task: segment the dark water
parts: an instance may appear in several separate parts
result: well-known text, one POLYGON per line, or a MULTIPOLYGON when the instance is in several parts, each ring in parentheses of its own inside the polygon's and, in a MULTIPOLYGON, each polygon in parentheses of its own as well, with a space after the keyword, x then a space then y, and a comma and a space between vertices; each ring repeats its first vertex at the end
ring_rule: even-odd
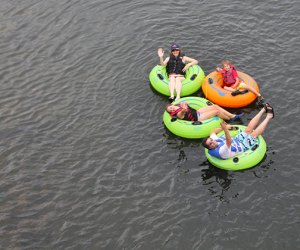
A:
MULTIPOLYGON (((299 0, 270 1, 151 1, 84 1, 48 0, 2 1, 0 5, 1 18, 0 63, 0 112, 1 116, 0 149, 0 249, 239 249, 299 249, 300 216, 299 179, 299 113, 300 43, 299 0), (268 147, 267 156, 259 166, 243 172, 220 171, 208 164, 199 140, 185 140, 170 134, 162 125, 162 114, 168 99, 151 89, 148 77, 150 70, 159 62, 156 51, 158 47, 168 48, 172 41, 180 43, 187 55, 196 58, 207 75, 223 58, 231 59, 239 69, 253 76, 259 84, 263 96, 275 107, 276 115, 264 135, 268 147)), ((254 104, 239 110, 246 113, 240 124, 247 124, 258 110, 254 104)), ((194 95, 203 96, 200 91, 194 95)))

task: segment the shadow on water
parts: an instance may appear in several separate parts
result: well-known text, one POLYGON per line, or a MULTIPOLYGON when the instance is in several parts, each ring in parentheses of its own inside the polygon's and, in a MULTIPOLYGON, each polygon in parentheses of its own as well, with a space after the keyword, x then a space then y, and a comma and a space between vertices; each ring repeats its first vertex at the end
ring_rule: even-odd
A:
MULTIPOLYGON (((202 169, 201 172, 202 172, 201 176, 203 181, 203 185, 207 186, 209 193, 214 197, 216 197, 222 202, 230 203, 230 200, 226 194, 229 190, 231 185, 234 180, 235 175, 234 172, 230 171, 223 170, 215 167, 206 160, 199 166, 208 166, 208 168, 202 169)), ((233 196, 236 197, 239 195, 238 193, 233 196)))
POLYGON ((273 157, 275 155, 275 151, 270 147, 267 147, 267 152, 261 162, 252 168, 247 170, 252 170, 253 175, 257 178, 268 178, 270 174, 269 170, 276 171, 276 169, 277 168, 273 167, 274 162, 273 157))
MULTIPOLYGON (((273 163, 272 156, 275 153, 270 150, 265 155, 261 162, 251 168, 239 171, 231 171, 220 169, 214 166, 207 160, 199 165, 201 167, 206 167, 201 170, 201 177, 203 181, 203 186, 207 186, 209 193, 214 197, 216 197, 222 202, 230 203, 231 200, 238 198, 239 194, 238 192, 232 191, 230 192, 231 185, 235 182, 235 176, 241 173, 246 175, 253 174, 257 178, 268 178, 270 174, 269 172, 272 168, 271 167, 273 163)), ((273 169, 275 171, 277 169, 273 169)))
POLYGON ((191 139, 180 137, 179 137, 168 130, 163 121, 162 120, 162 124, 164 127, 165 131, 163 134, 167 141, 167 145, 172 147, 171 148, 177 149, 175 148, 181 149, 185 147, 193 147, 201 145, 202 139, 191 139))

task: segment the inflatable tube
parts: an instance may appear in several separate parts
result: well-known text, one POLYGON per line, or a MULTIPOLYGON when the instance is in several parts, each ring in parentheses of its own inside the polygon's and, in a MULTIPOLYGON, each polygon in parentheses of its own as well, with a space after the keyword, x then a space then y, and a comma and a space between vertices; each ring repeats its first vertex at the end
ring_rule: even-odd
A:
MULTIPOLYGON (((257 139, 257 147, 253 150, 248 150, 244 152, 237 156, 224 160, 212 156, 208 153, 208 149, 205 148, 205 154, 209 162, 213 165, 219 168, 227 170, 234 170, 234 171, 246 169, 254 167, 262 161, 266 153, 267 148, 266 143, 262 136, 260 135, 257 139)), ((230 130, 230 136, 234 136, 238 134, 238 130, 230 130)), ((247 127, 246 126, 240 125, 233 125, 243 130, 247 127)), ((219 133, 218 132, 218 136, 225 136, 223 131, 219 133)))
MULTIPOLYGON (((166 110, 163 115, 163 120, 165 125, 168 129, 170 131, 174 134, 181 137, 193 139, 199 138, 203 138, 209 136, 210 132, 214 129, 220 126, 222 119, 216 116, 212 118, 202 121, 200 125, 193 125, 193 122, 178 119, 172 122, 170 114, 166 110)), ((181 102, 187 102, 189 106, 197 110, 197 109, 211 105, 211 102, 206 99, 198 97, 186 97, 172 103, 173 104, 177 104, 181 102)))
MULTIPOLYGON (((181 96, 186 96, 190 95, 194 93, 200 89, 203 82, 205 76, 204 72, 199 65, 191 65, 193 66, 189 67, 186 73, 185 78, 182 82, 182 85, 181 96)), ((168 77, 166 70, 166 66, 156 65, 151 71, 149 75, 150 82, 153 88, 163 95, 170 96, 168 85, 169 80, 168 77)))
MULTIPOLYGON (((222 88, 223 83, 223 79, 221 73, 215 71, 206 76, 203 83, 202 88, 203 94, 204 92, 205 97, 214 103, 220 106, 228 108, 238 108, 246 106, 253 102, 256 98, 255 94, 249 91, 247 93, 234 96, 232 96, 230 92, 222 88), (214 81, 211 85, 209 82, 209 77, 214 81)), ((259 88, 258 85, 254 79, 248 75, 242 72, 238 71, 238 76, 248 85, 252 87, 259 92, 259 88)))

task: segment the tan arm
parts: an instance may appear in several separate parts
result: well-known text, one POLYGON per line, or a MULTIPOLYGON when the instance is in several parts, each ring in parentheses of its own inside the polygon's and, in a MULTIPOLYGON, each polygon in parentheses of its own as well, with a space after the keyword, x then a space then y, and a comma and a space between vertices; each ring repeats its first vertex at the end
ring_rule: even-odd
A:
POLYGON ((231 147, 232 139, 228 130, 227 124, 223 121, 221 124, 221 126, 225 133, 226 143, 226 144, 229 149, 230 145, 231 147))
POLYGON ((184 68, 183 67, 183 72, 185 72, 190 66, 198 64, 198 61, 195 59, 185 56, 184 56, 183 60, 184 62, 188 62, 190 63, 186 64, 184 68))

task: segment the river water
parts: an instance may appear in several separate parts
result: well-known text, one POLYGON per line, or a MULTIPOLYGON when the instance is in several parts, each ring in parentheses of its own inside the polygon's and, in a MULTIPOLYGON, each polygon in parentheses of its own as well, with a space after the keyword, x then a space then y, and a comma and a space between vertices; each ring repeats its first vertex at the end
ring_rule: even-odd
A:
MULTIPOLYGON (((7 249, 179 249, 300 249, 299 145, 299 122, 300 34, 299 1, 291 0, 243 1, 239 0, 153 1, 51 0, 1 1, 0 44, 0 112, 1 116, 0 149, 0 249, 7 249), (157 48, 162 46, 167 52, 172 41, 180 43, 186 55, 197 59, 207 76, 224 58, 231 59, 238 68, 255 78, 265 99, 273 105, 276 113, 264 134, 268 148, 266 158, 257 167, 244 171, 236 172, 219 170, 208 164, 199 140, 190 140, 179 138, 167 131, 162 122, 163 109, 169 101, 150 87, 149 72, 158 63, 157 48)), ((246 112, 239 124, 247 124, 258 110, 254 103, 246 107, 232 112, 246 112)), ((204 96, 200 90, 195 96, 204 96)))

